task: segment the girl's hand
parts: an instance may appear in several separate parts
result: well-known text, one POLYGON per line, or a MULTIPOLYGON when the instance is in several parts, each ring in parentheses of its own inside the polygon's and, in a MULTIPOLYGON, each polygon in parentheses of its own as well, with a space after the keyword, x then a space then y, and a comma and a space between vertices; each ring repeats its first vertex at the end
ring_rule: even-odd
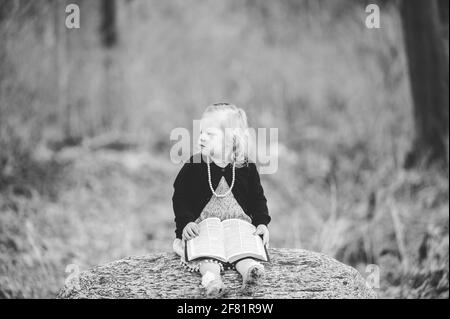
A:
POLYGON ((198 236, 199 234, 199 229, 198 225, 194 222, 191 222, 187 224, 183 230, 182 235, 183 239, 185 240, 189 240, 194 238, 198 236))
POLYGON ((266 225, 261 224, 259 225, 258 225, 254 234, 257 235, 263 235, 263 244, 269 246, 269 231, 266 225))

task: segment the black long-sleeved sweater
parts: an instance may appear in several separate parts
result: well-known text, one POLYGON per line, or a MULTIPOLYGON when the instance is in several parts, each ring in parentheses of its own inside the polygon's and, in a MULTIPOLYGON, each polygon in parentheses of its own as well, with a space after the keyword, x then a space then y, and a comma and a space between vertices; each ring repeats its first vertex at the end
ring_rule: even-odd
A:
MULTIPOLYGON (((182 231, 187 224, 196 220, 200 215, 203 209, 213 195, 209 186, 208 181, 207 164, 204 157, 199 152, 190 158, 182 167, 174 182, 174 191, 172 199, 175 218, 176 228, 175 233, 177 238, 182 238, 182 231)), ((268 225, 271 219, 268 211, 267 202, 257 169, 255 163, 251 163, 240 168, 236 168, 235 175, 235 182, 232 192, 236 200, 243 210, 251 219, 253 225, 257 226, 260 224, 268 225)), ((212 185, 215 190, 223 175, 230 186, 232 179, 232 165, 230 164, 224 168, 220 167, 212 162, 210 164, 212 185)))

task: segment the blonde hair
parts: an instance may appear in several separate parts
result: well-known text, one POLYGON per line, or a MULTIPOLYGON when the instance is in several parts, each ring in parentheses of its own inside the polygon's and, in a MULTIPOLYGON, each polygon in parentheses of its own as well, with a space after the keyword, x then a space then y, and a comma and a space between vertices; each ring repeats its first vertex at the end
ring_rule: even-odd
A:
POLYGON ((202 118, 213 113, 221 112, 224 116, 221 121, 220 126, 224 133, 225 141, 232 143, 232 160, 236 163, 236 167, 241 167, 248 164, 249 160, 249 134, 247 116, 244 110, 235 106, 236 105, 225 103, 217 103, 208 106, 204 112, 202 118))

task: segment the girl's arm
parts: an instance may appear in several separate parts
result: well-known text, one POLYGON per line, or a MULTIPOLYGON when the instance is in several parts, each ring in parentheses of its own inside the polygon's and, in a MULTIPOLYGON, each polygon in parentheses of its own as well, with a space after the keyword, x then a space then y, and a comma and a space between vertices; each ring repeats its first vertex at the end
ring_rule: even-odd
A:
POLYGON ((195 220, 194 215, 192 211, 192 196, 193 196, 191 192, 192 188, 192 176, 193 164, 189 162, 186 162, 178 174, 173 185, 174 187, 174 191, 172 199, 173 204, 173 208, 175 216, 176 230, 175 229, 176 238, 182 239, 182 233, 184 228, 189 222, 193 222, 195 220))
POLYGON ((266 197, 265 197, 263 188, 260 181, 260 177, 256 165, 253 163, 249 163, 250 171, 250 183, 249 187, 250 193, 250 210, 253 217, 253 224, 256 226, 262 224, 267 226, 271 220, 268 210, 266 197))

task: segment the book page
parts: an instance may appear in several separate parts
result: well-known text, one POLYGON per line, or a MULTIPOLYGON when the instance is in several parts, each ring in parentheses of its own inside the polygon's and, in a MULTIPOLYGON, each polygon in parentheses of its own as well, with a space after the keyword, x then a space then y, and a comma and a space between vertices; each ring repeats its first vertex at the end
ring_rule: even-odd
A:
POLYGON ((222 222, 224 231, 225 249, 225 254, 227 258, 231 263, 237 257, 255 257, 263 260, 267 260, 265 250, 261 239, 258 235, 254 235, 256 228, 255 226, 245 221, 237 219, 230 219, 222 222))
POLYGON ((188 260, 192 260, 201 257, 214 257, 225 261, 224 238, 222 225, 220 219, 216 218, 207 218, 198 224, 199 226, 199 235, 193 239, 187 241, 188 260))

